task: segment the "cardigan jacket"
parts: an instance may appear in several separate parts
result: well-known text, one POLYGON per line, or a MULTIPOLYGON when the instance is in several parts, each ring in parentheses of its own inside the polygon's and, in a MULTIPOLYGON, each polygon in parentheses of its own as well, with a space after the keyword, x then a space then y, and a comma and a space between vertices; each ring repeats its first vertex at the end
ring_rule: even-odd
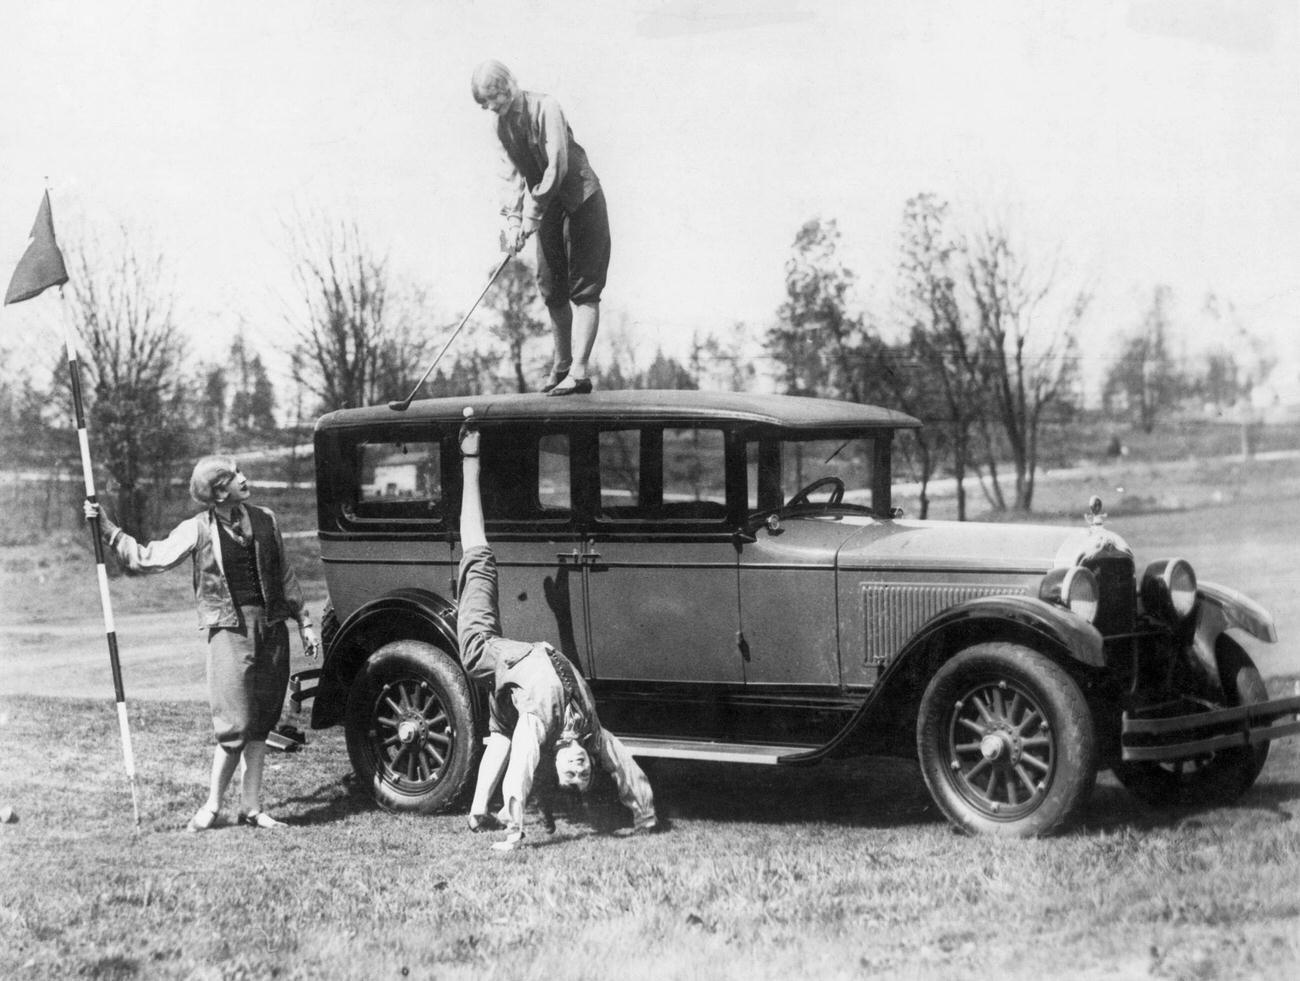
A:
MULTIPOLYGON (((142 544, 101 516, 104 538, 127 572, 133 574, 161 573, 175 567, 187 558, 191 558, 200 629, 241 625, 240 612, 235 608, 223 569, 215 512, 210 509, 183 521, 164 539, 142 544)), ((303 627, 312 623, 303 605, 302 592, 296 576, 285 555, 282 538, 274 513, 268 509, 244 504, 252 525, 255 556, 265 602, 266 620, 272 624, 292 619, 303 627)))

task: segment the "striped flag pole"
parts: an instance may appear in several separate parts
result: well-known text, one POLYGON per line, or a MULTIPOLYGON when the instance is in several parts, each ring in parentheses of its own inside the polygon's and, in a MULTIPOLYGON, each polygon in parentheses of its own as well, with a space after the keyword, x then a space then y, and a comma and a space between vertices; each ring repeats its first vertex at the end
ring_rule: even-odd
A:
MULTIPOLYGON (((131 791, 135 825, 141 824, 134 758, 128 718, 102 539, 100 518, 96 516, 89 519, 94 546, 101 605, 112 674, 124 763, 131 791)), ((60 305, 64 313, 65 340, 85 487, 86 498, 92 502, 97 501, 81 387, 81 374, 77 351, 76 336, 68 306, 64 301, 62 286, 60 286, 60 305)))
MULTIPOLYGON (((92 502, 97 502, 82 399, 80 369, 77 356, 76 333, 71 311, 64 300, 62 287, 69 279, 65 263, 55 237, 48 187, 42 198, 29 238, 29 242, 14 271, 4 296, 4 306, 35 298, 52 286, 59 286, 74 405, 87 498, 92 502)), ((110 657, 125 766, 130 785, 136 827, 140 822, 140 816, 133 755, 101 538, 101 521, 97 515, 90 522, 97 566, 101 602, 110 657)))

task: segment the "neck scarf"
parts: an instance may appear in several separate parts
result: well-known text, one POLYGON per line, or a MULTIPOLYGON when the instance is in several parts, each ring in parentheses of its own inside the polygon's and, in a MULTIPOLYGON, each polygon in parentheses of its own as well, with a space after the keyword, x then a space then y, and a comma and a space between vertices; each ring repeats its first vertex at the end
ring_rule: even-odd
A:
POLYGON ((213 508, 219 523, 236 543, 245 548, 250 546, 252 539, 252 531, 251 520, 246 509, 241 505, 236 504, 232 508, 223 505, 213 508))

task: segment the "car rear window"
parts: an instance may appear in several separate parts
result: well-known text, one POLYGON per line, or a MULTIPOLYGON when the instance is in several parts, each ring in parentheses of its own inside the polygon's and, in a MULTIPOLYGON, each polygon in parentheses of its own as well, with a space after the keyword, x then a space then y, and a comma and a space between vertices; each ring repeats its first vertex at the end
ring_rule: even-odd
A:
POLYGON ((358 480, 355 499, 346 510, 349 517, 364 519, 427 519, 440 514, 443 497, 443 487, 440 444, 435 442, 365 442, 355 446, 358 480))

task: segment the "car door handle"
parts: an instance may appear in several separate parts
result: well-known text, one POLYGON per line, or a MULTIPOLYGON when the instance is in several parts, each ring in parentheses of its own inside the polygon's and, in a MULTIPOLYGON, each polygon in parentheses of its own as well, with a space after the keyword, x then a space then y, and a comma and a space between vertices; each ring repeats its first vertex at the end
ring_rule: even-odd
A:
POLYGON ((572 561, 575 564, 580 564, 583 559, 583 554, 576 549, 569 552, 556 553, 557 559, 563 564, 568 561, 572 561))
POLYGON ((601 555, 597 552, 591 551, 583 554, 582 559, 585 564, 593 565, 601 559, 601 555))

